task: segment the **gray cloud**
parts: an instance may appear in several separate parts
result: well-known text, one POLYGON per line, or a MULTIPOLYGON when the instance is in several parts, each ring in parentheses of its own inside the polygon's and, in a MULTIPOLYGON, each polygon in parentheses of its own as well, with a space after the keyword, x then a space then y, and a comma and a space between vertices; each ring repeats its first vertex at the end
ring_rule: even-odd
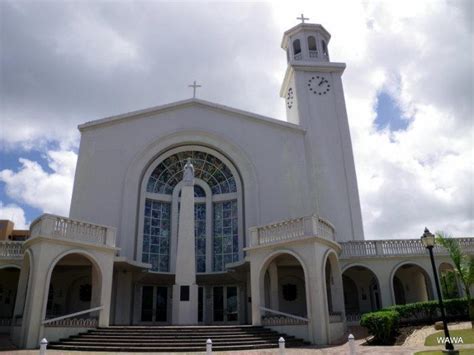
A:
MULTIPOLYGON (((322 23, 332 34, 330 48, 331 60, 347 62, 347 69, 343 77, 367 238, 416 237, 426 224, 433 230, 444 229, 458 235, 472 235, 473 231, 473 90, 473 14, 471 1, 362 2, 354 1, 311 1, 295 4, 274 2, 182 3, 142 1, 101 2, 0 1, 1 65, 0 98, 0 150, 19 147, 49 150, 48 143, 57 141, 63 150, 58 156, 65 156, 70 165, 73 160, 67 150, 78 147, 77 123, 191 97, 191 90, 186 87, 195 79, 204 85, 198 95, 202 98, 277 118, 284 119, 284 105, 278 94, 286 66, 285 53, 279 48, 282 33, 296 23, 295 17, 303 10, 313 21, 322 23), (389 92, 411 120, 408 130, 394 133, 376 131, 374 125, 376 95, 382 90, 389 92)), ((31 176, 40 176, 48 193, 57 174, 32 174, 37 171, 24 167, 18 171, 8 173, 10 191, 25 191, 20 185, 31 176)), ((39 196, 34 200, 41 201, 40 209, 52 208, 39 196)), ((22 194, 16 201, 30 201, 31 196, 22 194)))
POLYGON ((284 54, 279 47, 279 35, 268 14, 270 4, 201 4, 139 2, 135 3, 111 2, 94 3, 86 2, 1 2, 2 16, 2 115, 6 128, 5 141, 12 142, 42 138, 46 134, 48 139, 69 140, 76 124, 89 120, 186 98, 192 93, 186 86, 195 79, 204 84, 199 93, 201 97, 269 115, 274 115, 279 83, 272 75, 272 71, 284 65, 284 54))

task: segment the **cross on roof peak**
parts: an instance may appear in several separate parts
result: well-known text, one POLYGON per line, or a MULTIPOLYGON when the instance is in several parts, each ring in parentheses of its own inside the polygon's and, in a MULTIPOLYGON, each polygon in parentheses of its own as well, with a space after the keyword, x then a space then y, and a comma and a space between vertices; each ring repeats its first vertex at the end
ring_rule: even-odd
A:
POLYGON ((309 18, 305 18, 303 13, 302 12, 301 16, 296 18, 297 20, 301 20, 301 24, 302 22, 304 25, 305 21, 305 20, 309 20, 309 18))
POLYGON ((202 87, 202 85, 200 85, 196 84, 196 80, 194 80, 192 85, 188 85, 188 87, 192 87, 193 89, 193 98, 196 98, 196 88, 202 87))

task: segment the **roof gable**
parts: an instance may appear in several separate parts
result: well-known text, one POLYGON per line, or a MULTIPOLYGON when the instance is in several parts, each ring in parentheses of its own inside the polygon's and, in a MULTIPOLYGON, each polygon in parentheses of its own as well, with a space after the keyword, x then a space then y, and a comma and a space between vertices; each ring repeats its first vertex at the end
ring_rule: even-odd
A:
POLYGON ((271 125, 276 125, 281 127, 300 131, 304 132, 304 129, 298 125, 242 110, 211 102, 193 98, 153 107, 141 110, 134 111, 118 115, 112 116, 84 123, 79 125, 78 128, 81 132, 87 130, 122 122, 128 120, 144 117, 168 111, 195 106, 201 106, 209 109, 239 116, 248 119, 271 125))

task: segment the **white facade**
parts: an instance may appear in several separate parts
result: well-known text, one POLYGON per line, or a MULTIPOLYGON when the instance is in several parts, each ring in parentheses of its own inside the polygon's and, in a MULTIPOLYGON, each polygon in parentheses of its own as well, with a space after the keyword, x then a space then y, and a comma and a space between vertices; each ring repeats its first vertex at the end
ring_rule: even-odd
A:
MULTIPOLYGON (((364 241, 362 222, 355 170, 341 78, 346 64, 330 62, 328 53, 329 33, 319 24, 299 24, 284 34, 282 48, 287 51, 288 67, 280 93, 287 107, 287 122, 265 117, 197 99, 192 99, 81 124, 81 141, 69 219, 46 214, 31 224, 31 236, 20 251, 16 249, 0 258, 0 266, 21 268, 11 326, 14 341, 21 346, 33 348, 44 334, 54 337, 51 325, 64 326, 57 334, 72 334, 80 329, 102 325, 191 324, 263 324, 318 344, 334 343, 344 335, 347 322, 363 313, 393 304, 431 299, 434 293, 428 257, 417 241, 364 241), (194 186, 186 186, 182 180, 184 162, 189 156, 195 168, 194 186), (77 281, 64 282, 64 274, 77 281), (349 291, 358 297, 343 297, 349 291), (418 281, 409 283, 408 274, 418 281)), ((438 264, 450 262, 439 249, 438 264)), ((474 243, 467 238, 463 243, 472 251, 474 243)))

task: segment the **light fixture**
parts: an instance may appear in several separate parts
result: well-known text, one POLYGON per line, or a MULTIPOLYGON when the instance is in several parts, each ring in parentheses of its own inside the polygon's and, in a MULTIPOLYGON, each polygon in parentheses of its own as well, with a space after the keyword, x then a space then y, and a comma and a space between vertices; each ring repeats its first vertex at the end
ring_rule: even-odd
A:
POLYGON ((425 248, 433 248, 435 243, 435 235, 433 234, 425 227, 425 229, 423 235, 421 236, 421 240, 425 248))

